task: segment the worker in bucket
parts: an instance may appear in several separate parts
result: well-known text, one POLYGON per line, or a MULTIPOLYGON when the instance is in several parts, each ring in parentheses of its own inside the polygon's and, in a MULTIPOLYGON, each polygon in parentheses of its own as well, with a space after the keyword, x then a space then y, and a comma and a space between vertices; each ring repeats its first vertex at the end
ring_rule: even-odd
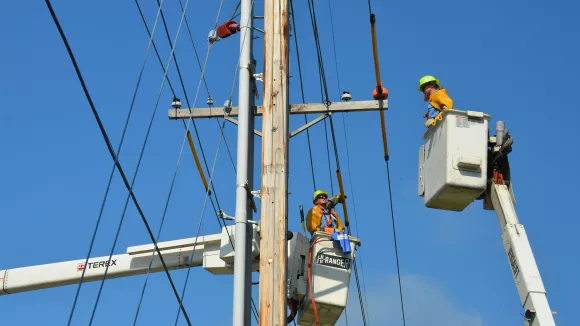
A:
POLYGON ((422 77, 419 82, 418 90, 424 94, 424 101, 428 102, 428 112, 423 116, 427 119, 424 124, 427 129, 433 125, 438 114, 444 110, 453 110, 453 101, 448 95, 446 90, 440 86, 440 81, 433 76, 428 75, 422 77))
POLYGON ((329 199, 327 192, 320 190, 314 191, 313 199, 313 203, 315 206, 308 211, 306 219, 307 228, 311 235, 318 231, 323 231, 329 233, 338 232, 344 232, 345 229, 338 215, 333 209, 338 203, 342 203, 342 201, 346 196, 337 195, 329 199))

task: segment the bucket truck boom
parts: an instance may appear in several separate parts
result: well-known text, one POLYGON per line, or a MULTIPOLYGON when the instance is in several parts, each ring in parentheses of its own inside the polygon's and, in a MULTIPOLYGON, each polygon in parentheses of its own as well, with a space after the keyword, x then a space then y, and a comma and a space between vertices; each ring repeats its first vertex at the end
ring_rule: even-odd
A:
POLYGON ((545 289, 524 227, 520 224, 514 207, 515 201, 512 187, 509 164, 507 156, 512 151, 513 137, 505 130, 503 121, 496 122, 496 136, 489 137, 488 121, 492 118, 485 113, 472 111, 446 110, 436 120, 436 125, 429 128, 423 138, 425 142, 419 152, 419 196, 424 196, 426 207, 461 212, 475 200, 483 199, 485 210, 495 210, 501 229, 504 248, 521 303, 525 310, 524 319, 524 326, 554 326, 555 322, 547 298, 545 289))

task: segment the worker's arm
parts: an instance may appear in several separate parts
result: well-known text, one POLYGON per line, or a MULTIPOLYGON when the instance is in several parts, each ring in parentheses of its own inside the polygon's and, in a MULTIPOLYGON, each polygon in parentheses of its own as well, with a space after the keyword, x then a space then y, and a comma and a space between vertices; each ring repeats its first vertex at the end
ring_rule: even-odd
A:
MULTIPOLYGON (((331 208, 335 207, 338 203, 342 203, 342 201, 343 195, 339 194, 337 195, 332 197, 328 199, 329 207, 330 208, 331 208)), ((344 195, 344 198, 346 198, 346 195, 344 195)))
POLYGON ((321 215, 322 213, 320 209, 315 209, 316 207, 309 209, 306 219, 306 224, 308 231, 312 234, 317 231, 320 231, 320 227, 321 215))
POLYGON ((453 101, 449 96, 446 90, 442 88, 433 94, 432 94, 430 99, 429 101, 436 109, 440 111, 445 110, 452 110, 454 105, 453 101))
POLYGON ((337 223, 337 230, 343 232, 345 232, 345 228, 340 218, 336 212, 334 211, 333 210, 333 214, 336 219, 337 223))

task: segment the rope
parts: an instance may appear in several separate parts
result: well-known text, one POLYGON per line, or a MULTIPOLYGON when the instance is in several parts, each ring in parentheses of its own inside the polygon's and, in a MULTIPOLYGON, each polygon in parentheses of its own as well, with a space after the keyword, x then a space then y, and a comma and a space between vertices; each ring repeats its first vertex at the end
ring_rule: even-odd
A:
MULTIPOLYGON (((125 174, 120 164, 104 127, 83 78, 77 63, 73 52, 70 46, 58 19, 49 0, 45 0, 54 22, 64 43, 68 53, 76 72, 86 97, 106 144, 110 154, 113 159, 118 170, 141 217, 154 244, 155 248, 159 255, 161 262, 175 294, 177 294, 175 287, 161 254, 158 248, 149 225, 146 219, 128 182, 125 174)), ((183 313, 187 316, 187 314, 178 296, 176 295, 183 313)))
MULTIPOLYGON (((128 126, 133 109, 137 94, 143 74, 152 42, 153 38, 151 34, 150 35, 149 41, 144 60, 138 77, 137 84, 134 90, 130 106, 121 137, 116 155, 119 157, 125 137, 128 126)), ((111 185, 115 170, 115 164, 113 164, 109 177, 104 197, 102 201, 99 213, 93 234, 90 242, 89 249, 86 256, 84 266, 87 266, 91 254, 94 246, 94 242, 98 231, 111 185)), ((86 271, 85 267, 82 271, 81 277, 77 289, 69 317, 68 324, 70 325, 76 306, 86 271)), ((157 25, 159 14, 159 10, 154 25, 154 30, 157 25)))
POLYGON ((308 266, 307 273, 308 285, 310 294, 311 302, 313 309, 314 317, 315 321, 315 325, 318 326, 320 325, 318 313, 312 288, 313 288, 312 283, 312 275, 311 271, 312 265, 312 250, 314 245, 320 242, 327 241, 331 241, 333 240, 325 239, 316 239, 318 240, 312 242, 309 247, 308 256, 308 262, 307 260, 308 266))
MULTIPOLYGON (((295 17, 293 4, 293 0, 290 0, 290 4, 292 13, 292 26, 294 30, 294 38, 296 50, 297 59, 299 74, 302 103, 305 103, 305 99, 303 82, 301 64, 297 38, 297 27, 295 21, 295 17)), ((310 134, 308 129, 306 129, 307 139, 311 169, 312 179, 314 191, 316 191, 315 171, 314 170, 313 158, 310 139, 310 134)), ((307 114, 304 115, 305 124, 308 124, 307 114)))

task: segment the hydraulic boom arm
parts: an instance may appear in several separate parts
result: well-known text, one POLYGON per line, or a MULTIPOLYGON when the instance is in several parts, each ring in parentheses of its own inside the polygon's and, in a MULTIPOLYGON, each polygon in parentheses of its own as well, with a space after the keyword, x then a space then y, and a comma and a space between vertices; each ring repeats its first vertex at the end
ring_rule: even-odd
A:
POLYGON ((524 325, 529 326, 551 326, 555 325, 552 313, 547 300, 546 292, 523 225, 519 223, 515 210, 512 195, 506 185, 493 182, 491 186, 491 200, 502 230, 502 234, 503 244, 522 305, 526 311, 524 325))
MULTIPOLYGON (((81 278, 82 272, 86 268, 83 282, 89 282, 101 280, 108 264, 107 279, 139 275, 147 272, 152 256, 151 272, 162 272, 163 268, 152 244, 129 247, 126 254, 113 255, 109 261, 107 256, 89 259, 85 266, 85 259, 4 270, 0 270, 0 295, 4 295, 74 284, 78 284, 81 278)), ((203 266, 208 271, 214 274, 233 274, 234 252, 230 242, 230 236, 233 243, 235 235, 233 227, 221 228, 223 233, 171 241, 159 242, 158 245, 169 271, 182 268, 203 266)), ((257 270, 259 253, 258 242, 253 239, 251 252, 253 266, 253 270, 257 270)), ((257 239, 257 226, 253 226, 253 237, 257 239)))

